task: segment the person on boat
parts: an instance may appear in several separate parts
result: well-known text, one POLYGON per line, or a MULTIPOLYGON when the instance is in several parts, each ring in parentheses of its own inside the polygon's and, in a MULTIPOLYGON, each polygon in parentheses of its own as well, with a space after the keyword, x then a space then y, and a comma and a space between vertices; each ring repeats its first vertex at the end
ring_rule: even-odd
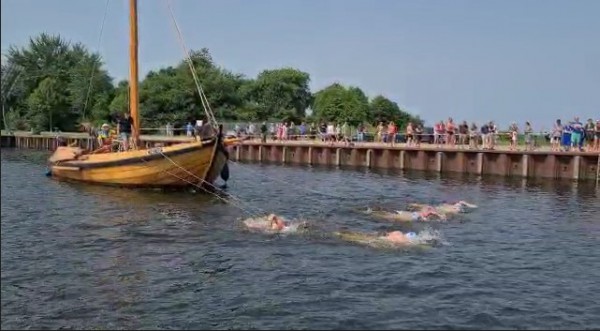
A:
POLYGON ((111 134, 110 125, 106 123, 102 125, 101 129, 98 133, 97 137, 98 141, 100 147, 96 150, 94 152, 95 154, 100 153, 107 153, 112 151, 112 138, 111 134))
POLYGON ((379 210, 374 211, 369 207, 365 213, 389 220, 402 222, 423 221, 423 222, 428 221, 434 217, 440 220, 444 221, 447 219, 445 215, 438 212, 432 207, 428 208, 423 208, 417 211, 399 211, 391 212, 379 210))
POLYGON ((132 131, 135 130, 133 120, 130 116, 129 112, 125 112, 123 116, 119 117, 117 123, 117 130, 118 130, 117 134, 122 141, 123 147, 125 151, 129 150, 129 145, 130 139, 132 135, 132 131))
POLYGON ((412 209, 416 209, 421 211, 434 209, 438 213, 443 215, 464 213, 468 209, 472 209, 477 208, 477 205, 472 204, 462 200, 457 202, 451 203, 445 203, 435 206, 423 204, 414 203, 409 205, 412 209))

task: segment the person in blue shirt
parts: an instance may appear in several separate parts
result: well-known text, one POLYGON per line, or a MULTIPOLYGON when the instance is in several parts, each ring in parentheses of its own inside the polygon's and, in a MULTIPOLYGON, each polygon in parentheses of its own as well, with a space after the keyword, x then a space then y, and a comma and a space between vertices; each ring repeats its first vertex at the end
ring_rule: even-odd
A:
POLYGON ((299 131, 301 137, 304 138, 305 138, 306 132, 306 126, 304 122, 302 122, 299 128, 300 133, 299 131))
POLYGON ((186 134, 188 137, 192 137, 194 132, 194 127, 191 122, 188 122, 186 126, 186 134))
POLYGON ((581 151, 582 145, 582 136, 584 132, 584 128, 582 123, 579 121, 579 117, 575 117, 573 122, 570 123, 571 129, 572 129, 571 138, 571 148, 573 148, 578 147, 581 151))

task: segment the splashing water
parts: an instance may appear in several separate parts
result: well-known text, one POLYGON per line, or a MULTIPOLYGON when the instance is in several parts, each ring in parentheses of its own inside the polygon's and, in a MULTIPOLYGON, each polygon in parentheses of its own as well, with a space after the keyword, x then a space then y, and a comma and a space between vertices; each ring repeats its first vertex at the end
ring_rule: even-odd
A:
POLYGON ((438 230, 435 230, 430 227, 427 227, 418 233, 417 233, 415 237, 411 238, 411 244, 419 245, 434 244, 449 245, 448 241, 445 241, 441 234, 438 230))
POLYGON ((265 217, 258 217, 254 218, 248 218, 243 221, 244 224, 248 229, 268 233, 274 233, 289 234, 298 232, 299 228, 302 226, 304 222, 295 222, 283 219, 286 225, 282 230, 278 231, 271 228, 271 222, 265 217))

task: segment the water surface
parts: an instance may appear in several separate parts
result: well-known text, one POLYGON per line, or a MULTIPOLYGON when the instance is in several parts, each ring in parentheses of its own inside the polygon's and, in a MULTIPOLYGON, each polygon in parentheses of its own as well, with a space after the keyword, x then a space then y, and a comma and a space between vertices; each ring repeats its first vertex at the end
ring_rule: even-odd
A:
POLYGON ((1 274, 2 328, 220 328, 304 329, 511 328, 600 328, 600 192, 593 184, 549 181, 529 182, 521 180, 375 172, 332 169, 233 164, 228 192, 236 197, 232 206, 210 195, 113 189, 60 182, 44 177, 46 154, 2 149, 1 174, 1 274), (418 224, 393 224, 356 213, 355 209, 375 205, 398 209, 410 202, 437 202, 462 199, 480 205, 479 209, 446 223, 418 224), (331 231, 421 231, 426 229, 439 232, 445 243, 426 249, 382 250, 341 242, 325 234, 331 231), (308 235, 267 235, 245 231, 241 218, 271 211, 312 222, 320 229, 308 235))

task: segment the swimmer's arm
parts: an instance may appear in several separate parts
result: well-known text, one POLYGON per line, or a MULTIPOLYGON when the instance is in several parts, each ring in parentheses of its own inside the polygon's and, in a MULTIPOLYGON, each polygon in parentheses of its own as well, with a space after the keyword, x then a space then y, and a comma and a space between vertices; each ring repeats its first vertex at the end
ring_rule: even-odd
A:
POLYGON ((458 204, 471 208, 478 208, 478 206, 467 202, 465 201, 459 201, 458 204))
POLYGON ((426 205, 417 203, 410 203, 409 205, 408 203, 408 208, 411 209, 421 209, 426 207, 426 205))

